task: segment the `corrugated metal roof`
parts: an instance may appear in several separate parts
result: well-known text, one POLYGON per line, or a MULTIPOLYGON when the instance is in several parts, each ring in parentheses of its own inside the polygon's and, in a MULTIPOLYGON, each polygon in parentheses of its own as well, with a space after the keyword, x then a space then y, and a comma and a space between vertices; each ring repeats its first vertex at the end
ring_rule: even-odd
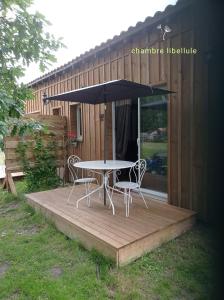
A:
POLYGON ((145 28, 149 27, 174 13, 175 13, 187 6, 193 1, 191 0, 178 0, 175 5, 168 5, 163 12, 159 11, 156 12, 153 17, 148 16, 143 22, 138 22, 134 27, 130 26, 126 31, 122 31, 119 35, 115 35, 114 37, 87 51, 74 59, 63 65, 53 70, 34 80, 27 84, 30 87, 36 84, 41 81, 48 79, 58 73, 60 73, 70 68, 84 59, 96 54, 97 53, 106 49, 113 45, 118 43, 122 40, 131 36, 137 33, 145 28))

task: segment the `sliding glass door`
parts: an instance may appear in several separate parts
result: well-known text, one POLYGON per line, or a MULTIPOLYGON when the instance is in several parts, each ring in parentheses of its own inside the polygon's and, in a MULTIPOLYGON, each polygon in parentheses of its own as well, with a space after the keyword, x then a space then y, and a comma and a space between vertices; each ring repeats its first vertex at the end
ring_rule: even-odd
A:
MULTIPOLYGON (((142 98, 116 102, 113 107, 114 128, 113 138, 114 136, 113 152, 114 150, 113 158, 122 160, 135 161, 140 158, 146 159, 147 169, 142 182, 142 187, 144 192, 159 192, 162 197, 166 197, 167 191, 167 181, 168 165, 167 161, 168 156, 167 141, 167 96, 162 95, 160 96, 153 96, 142 98)), ((128 174, 128 170, 122 170, 118 180, 129 180, 128 174)))
POLYGON ((139 140, 138 147, 139 145, 138 156, 141 158, 145 159, 147 163, 147 170, 144 176, 142 183, 142 188, 152 191, 167 193, 167 171, 168 166, 167 161, 168 156, 167 145, 167 97, 163 95, 161 96, 156 96, 146 97, 138 100, 138 124, 139 122, 138 130, 139 140))

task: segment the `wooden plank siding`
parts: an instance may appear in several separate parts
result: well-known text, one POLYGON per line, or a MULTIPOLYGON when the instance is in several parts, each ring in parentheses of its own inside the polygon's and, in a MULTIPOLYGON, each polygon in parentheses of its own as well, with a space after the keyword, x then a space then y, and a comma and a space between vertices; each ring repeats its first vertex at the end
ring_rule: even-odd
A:
MULTIPOLYGON (((62 115, 69 117, 69 103, 56 101, 44 106, 42 100, 42 96, 45 91, 50 95, 116 79, 127 79, 145 84, 164 85, 176 93, 169 96, 168 113, 168 202, 177 206, 195 210, 201 219, 207 220, 208 210, 208 199, 205 188, 207 177, 206 164, 207 154, 205 150, 206 145, 206 117, 208 113, 208 100, 207 91, 203 88, 208 86, 207 67, 204 63, 200 50, 206 51, 207 44, 204 20, 195 12, 194 7, 189 4, 183 11, 179 11, 167 19, 172 30, 167 36, 166 41, 161 41, 160 31, 153 25, 120 41, 115 45, 106 47, 98 53, 83 59, 82 63, 75 64, 62 74, 52 75, 33 85, 35 99, 27 101, 26 112, 30 113, 37 110, 44 114, 52 114, 52 107, 62 107, 62 115), (140 55, 132 54, 131 50, 135 47, 139 48, 178 47, 197 48, 200 54, 192 55, 156 55, 144 54, 140 55)), ((101 116, 104 112, 104 104, 95 106, 87 105, 82 105, 82 123, 83 141, 78 144, 77 148, 70 149, 70 153, 77 153, 84 160, 103 158, 104 130, 101 116)), ((108 124, 108 133, 109 145, 108 158, 112 159, 112 129, 111 104, 109 104, 106 116, 108 124)))

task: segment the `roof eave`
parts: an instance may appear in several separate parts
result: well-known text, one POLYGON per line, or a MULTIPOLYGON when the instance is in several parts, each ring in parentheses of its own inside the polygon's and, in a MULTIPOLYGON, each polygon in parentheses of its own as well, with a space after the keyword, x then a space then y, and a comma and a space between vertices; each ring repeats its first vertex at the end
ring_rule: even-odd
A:
POLYGON ((120 36, 115 36, 111 39, 107 40, 106 42, 82 54, 73 60, 42 76, 34 80, 27 84, 28 87, 31 87, 50 78, 71 68, 83 61, 83 60, 95 55, 100 52, 112 47, 117 44, 121 42, 130 38, 130 37, 135 35, 141 31, 158 23, 163 19, 171 16, 177 13, 184 8, 188 6, 192 3, 192 0, 184 1, 179 1, 174 5, 168 5, 163 12, 156 12, 153 17, 147 17, 144 22, 138 22, 135 27, 129 27, 126 32, 121 32, 120 36))

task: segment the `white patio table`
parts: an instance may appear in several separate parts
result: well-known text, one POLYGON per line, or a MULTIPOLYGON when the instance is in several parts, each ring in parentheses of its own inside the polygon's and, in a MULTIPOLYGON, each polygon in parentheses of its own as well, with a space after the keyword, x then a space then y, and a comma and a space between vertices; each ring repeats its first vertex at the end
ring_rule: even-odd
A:
POLYGON ((114 171, 112 170, 117 170, 134 167, 135 163, 130 161, 114 160, 108 160, 105 162, 102 160, 98 160, 94 161, 85 161, 79 162, 74 164, 74 167, 79 168, 90 170, 96 170, 100 171, 95 173, 102 175, 102 184, 97 188, 92 191, 86 195, 77 200, 76 205, 77 209, 78 207, 79 202, 86 198, 87 198, 94 193, 102 189, 103 190, 105 191, 104 195, 105 197, 105 193, 107 194, 112 208, 113 215, 115 214, 115 210, 113 202, 109 192, 109 189, 113 189, 113 188, 109 186, 108 181, 110 174, 114 171))

